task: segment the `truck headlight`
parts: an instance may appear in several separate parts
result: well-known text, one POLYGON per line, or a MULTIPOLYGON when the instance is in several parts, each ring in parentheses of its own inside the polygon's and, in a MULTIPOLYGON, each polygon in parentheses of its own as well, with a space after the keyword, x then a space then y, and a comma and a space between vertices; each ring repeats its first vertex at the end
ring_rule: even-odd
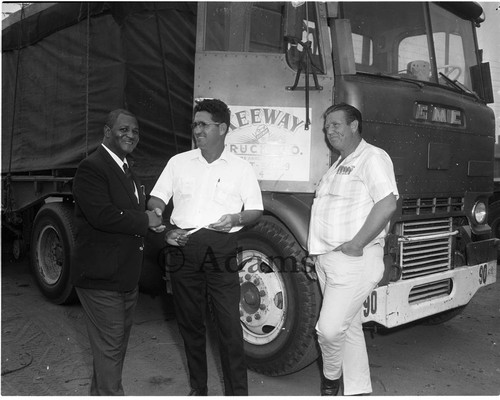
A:
POLYGON ((486 222, 487 216, 487 210, 486 205, 483 201, 480 201, 476 202, 472 210, 472 213, 475 220, 477 224, 482 224, 486 222))

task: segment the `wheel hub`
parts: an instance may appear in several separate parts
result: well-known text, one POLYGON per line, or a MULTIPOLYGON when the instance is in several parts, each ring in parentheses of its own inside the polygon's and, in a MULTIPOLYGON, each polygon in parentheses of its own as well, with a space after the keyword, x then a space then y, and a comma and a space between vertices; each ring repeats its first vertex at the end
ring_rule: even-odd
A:
POLYGON ((284 286, 276 267, 266 255, 256 251, 247 250, 242 253, 240 268, 240 285, 241 289, 240 306, 240 317, 243 327, 244 337, 247 342, 260 345, 271 342, 280 332, 285 320, 286 308, 284 304, 284 286))
POLYGON ((257 288, 253 283, 246 282, 241 285, 241 305, 245 311, 250 314, 257 312, 261 303, 259 293, 257 288))
POLYGON ((58 281, 62 273, 62 261, 64 253, 62 248, 60 239, 55 228, 51 226, 46 226, 40 233, 40 238, 37 247, 38 265, 40 274, 44 279, 47 284, 52 285, 58 281))

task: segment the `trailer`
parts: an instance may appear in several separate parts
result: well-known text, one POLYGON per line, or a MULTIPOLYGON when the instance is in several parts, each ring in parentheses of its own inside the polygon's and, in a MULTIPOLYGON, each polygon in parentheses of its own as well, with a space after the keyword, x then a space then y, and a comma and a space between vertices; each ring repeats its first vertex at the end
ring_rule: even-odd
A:
MULTIPOLYGON (((34 275, 45 296, 60 305, 75 299, 68 280, 69 262, 73 244, 71 183, 78 163, 100 144, 102 122, 109 110, 124 106, 138 116, 142 138, 134 154, 134 167, 149 192, 170 156, 192 147, 189 125, 195 98, 220 98, 229 105, 233 115, 225 146, 253 165, 261 185, 265 211, 257 225, 240 232, 238 261, 241 286, 240 313, 249 368, 267 375, 289 375, 316 360, 315 326, 322 298, 306 246, 310 209, 319 180, 339 155, 325 141, 321 114, 333 103, 348 102, 363 112, 363 138, 387 151, 393 161, 400 197, 386 242, 384 278, 363 304, 364 323, 391 328, 419 320, 437 324, 457 315, 481 288, 496 282, 496 241, 488 224, 488 203, 493 191, 494 115, 487 105, 493 98, 488 63, 483 63, 475 32, 484 19, 478 3, 454 2, 223 2, 95 3, 37 3, 6 19, 3 27, 2 182, 2 227, 15 237, 15 255, 28 250, 34 275)), ((141 286, 144 290, 165 283, 161 278, 168 266, 167 248, 160 235, 148 235, 141 286)))

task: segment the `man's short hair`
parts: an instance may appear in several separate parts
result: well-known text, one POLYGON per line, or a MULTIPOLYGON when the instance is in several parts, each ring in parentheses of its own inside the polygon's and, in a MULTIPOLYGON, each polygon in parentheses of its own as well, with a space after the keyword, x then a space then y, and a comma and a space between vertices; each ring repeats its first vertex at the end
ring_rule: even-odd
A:
POLYGON ((330 106, 324 113, 323 117, 325 120, 327 116, 333 112, 338 111, 343 111, 345 116, 346 122, 349 124, 356 120, 358 121, 358 131, 360 135, 362 131, 362 116, 360 111, 356 108, 346 103, 340 103, 335 105, 330 106))
POLYGON ((106 119, 105 124, 107 126, 111 129, 114 125, 119 116, 119 115, 123 114, 137 119, 135 115, 129 111, 125 109, 115 109, 109 113, 106 119))
POLYGON ((194 115, 198 112, 204 111, 210 113, 213 121, 220 123, 225 123, 229 129, 230 124, 230 120, 231 114, 230 110, 226 104, 222 101, 217 99, 203 99, 201 100, 197 100, 194 109, 194 115))

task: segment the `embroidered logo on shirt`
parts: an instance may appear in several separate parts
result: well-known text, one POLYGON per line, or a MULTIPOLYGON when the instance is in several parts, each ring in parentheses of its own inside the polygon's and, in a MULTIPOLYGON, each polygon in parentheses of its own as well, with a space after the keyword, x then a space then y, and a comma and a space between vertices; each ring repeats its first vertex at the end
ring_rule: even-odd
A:
POLYGON ((349 175, 354 170, 355 166, 350 166, 348 167, 344 166, 340 166, 338 169, 336 174, 341 175, 349 175))

